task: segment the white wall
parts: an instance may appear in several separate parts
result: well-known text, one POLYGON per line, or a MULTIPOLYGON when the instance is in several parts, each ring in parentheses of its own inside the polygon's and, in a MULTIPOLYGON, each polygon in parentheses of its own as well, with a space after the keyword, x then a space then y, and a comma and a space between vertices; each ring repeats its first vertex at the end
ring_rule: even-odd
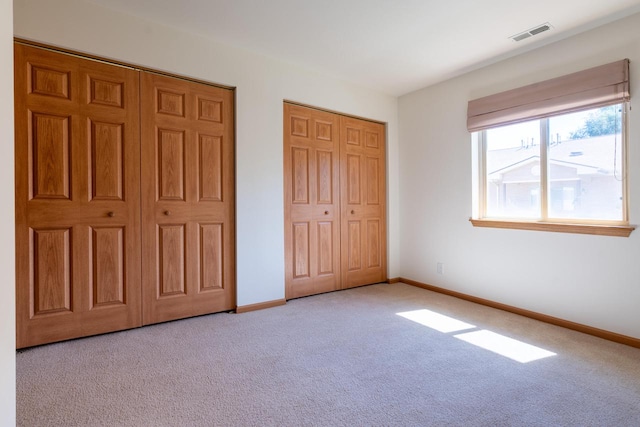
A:
POLYGON ((388 123, 388 203, 392 208, 389 213, 389 277, 398 277, 398 201, 397 98, 319 75, 312 71, 220 44, 202 37, 118 13, 78 0, 16 0, 14 7, 14 30, 16 36, 217 83, 236 87, 237 273, 237 305, 245 305, 284 298, 283 140, 282 102, 286 99, 388 123))
POLYGON ((483 228, 475 228, 467 221, 472 214, 472 145, 466 127, 466 109, 468 100, 625 58, 631 59, 632 110, 630 114, 629 168, 630 188, 630 223, 640 225, 640 109, 633 97, 640 99, 640 61, 640 14, 544 47, 428 88, 404 96, 399 99, 400 181, 400 270, 403 277, 637 338, 640 338, 640 228, 626 238, 483 228), (436 274, 436 262, 444 262, 444 275, 436 274))
POLYGON ((15 233, 14 217, 13 130, 13 29, 12 14, 13 4, 12 0, 0 0, 0 191, 3 201, 0 205, 0 241, 4 242, 0 249, 0 270, 2 274, 0 285, 0 426, 8 426, 15 425, 16 418, 15 369, 15 281, 14 237, 15 233))

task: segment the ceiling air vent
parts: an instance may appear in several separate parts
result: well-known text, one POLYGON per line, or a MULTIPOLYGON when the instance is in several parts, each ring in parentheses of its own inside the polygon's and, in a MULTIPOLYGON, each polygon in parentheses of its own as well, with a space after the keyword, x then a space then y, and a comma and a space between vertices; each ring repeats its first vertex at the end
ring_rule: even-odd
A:
POLYGON ((513 40, 517 42, 549 30, 553 28, 549 22, 542 24, 523 32, 522 32, 510 37, 513 40))

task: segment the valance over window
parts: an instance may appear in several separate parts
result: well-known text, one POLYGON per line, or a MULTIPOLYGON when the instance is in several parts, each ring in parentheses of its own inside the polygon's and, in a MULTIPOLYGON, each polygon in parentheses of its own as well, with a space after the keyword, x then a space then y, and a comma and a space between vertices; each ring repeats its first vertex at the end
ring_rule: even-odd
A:
POLYGON ((471 132, 536 119, 558 114, 564 114, 588 108, 595 108, 627 101, 630 97, 629 82, 629 59, 619 61, 503 92, 470 101, 468 107, 467 129, 471 132))

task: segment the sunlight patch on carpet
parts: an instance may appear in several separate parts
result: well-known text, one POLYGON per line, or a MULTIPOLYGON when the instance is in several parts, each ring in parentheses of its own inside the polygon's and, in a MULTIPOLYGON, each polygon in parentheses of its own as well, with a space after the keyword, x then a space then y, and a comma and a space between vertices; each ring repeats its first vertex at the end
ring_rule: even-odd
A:
POLYGON ((412 311, 397 313, 400 316, 420 324, 444 333, 455 332, 475 328, 476 326, 426 309, 421 309, 412 311))
POLYGON ((522 363, 525 363, 556 355, 557 354, 535 346, 486 330, 478 330, 480 331, 469 332, 455 335, 455 337, 472 344, 522 363))
MULTIPOLYGON (((486 330, 477 330, 454 335, 454 337, 464 341, 521 363, 525 363, 557 355, 551 352, 533 345, 486 330)), ((397 315, 422 325, 443 333, 449 333, 478 328, 476 326, 448 316, 426 309, 416 310, 396 313, 397 315)))

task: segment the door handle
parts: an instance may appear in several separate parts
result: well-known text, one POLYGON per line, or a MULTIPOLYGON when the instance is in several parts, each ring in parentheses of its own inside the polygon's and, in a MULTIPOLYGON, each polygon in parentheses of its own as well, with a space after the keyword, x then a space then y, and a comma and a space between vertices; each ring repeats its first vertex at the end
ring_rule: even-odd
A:
POLYGON ((107 216, 110 217, 114 217, 115 215, 116 214, 112 211, 111 211, 107 213, 107 216))
POLYGON ((353 210, 352 209, 350 213, 352 214, 355 214, 355 211, 353 210))
POLYGON ((164 213, 165 216, 170 216, 171 212, 169 210, 165 210, 164 213))
POLYGON ((324 215, 328 215, 329 213, 329 212, 327 209, 325 212, 324 210, 324 215))

